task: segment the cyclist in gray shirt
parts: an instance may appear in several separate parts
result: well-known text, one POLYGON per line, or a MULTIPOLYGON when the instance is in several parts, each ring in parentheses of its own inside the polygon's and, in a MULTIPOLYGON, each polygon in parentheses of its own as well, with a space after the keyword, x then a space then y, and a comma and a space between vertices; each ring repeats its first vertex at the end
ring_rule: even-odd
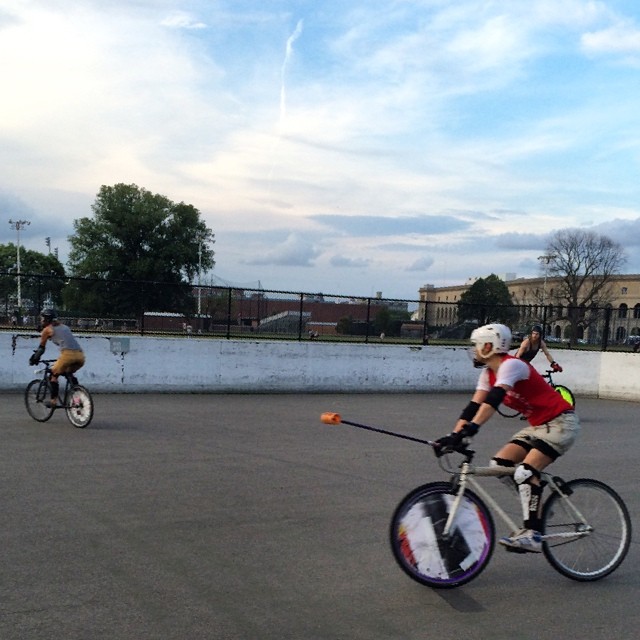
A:
POLYGON ((58 377, 63 374, 71 374, 74 383, 78 383, 74 375, 85 363, 85 355, 78 342, 67 325, 60 322, 57 318, 57 313, 55 309, 49 308, 43 310, 41 314, 42 320, 42 328, 39 347, 34 352, 29 360, 29 364, 33 366, 37 364, 45 351, 47 341, 50 340, 60 348, 60 355, 51 368, 51 399, 45 406, 55 407, 57 402, 59 387, 58 377))

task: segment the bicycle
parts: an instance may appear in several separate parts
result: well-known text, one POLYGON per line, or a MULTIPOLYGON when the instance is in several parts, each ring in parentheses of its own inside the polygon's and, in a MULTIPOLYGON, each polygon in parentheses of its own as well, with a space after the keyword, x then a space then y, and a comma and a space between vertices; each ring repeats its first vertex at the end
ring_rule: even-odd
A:
MULTIPOLYGON (((545 378, 550 386, 560 394, 567 402, 573 406, 576 404, 575 398, 571 390, 567 387, 563 385, 557 384, 553 381, 552 374, 554 371, 551 369, 547 369, 544 374, 540 374, 545 378)), ((508 418, 514 418, 520 415, 522 413, 516 409, 511 408, 503 404, 502 404, 497 408, 497 412, 502 416, 508 418)))
POLYGON ((71 424, 78 428, 85 428, 92 420, 94 408, 93 402, 90 392, 84 387, 78 384, 73 374, 62 374, 66 379, 66 385, 60 385, 57 404, 53 406, 46 406, 51 398, 51 366, 56 360, 40 360, 45 367, 35 372, 44 375, 40 378, 33 379, 27 386, 25 392, 25 404, 30 417, 39 422, 45 422, 49 420, 56 409, 64 409, 71 424))
MULTIPOLYGON (((512 532, 520 528, 475 477, 509 478, 515 469, 477 466, 473 464, 474 452, 464 445, 455 452, 464 457, 456 469, 451 463, 451 453, 438 458, 440 467, 451 476, 451 480, 426 483, 409 492, 400 502, 392 515, 389 533, 392 552, 401 569, 412 579, 426 586, 443 589, 461 586, 476 578, 488 565, 495 547, 495 527, 492 512, 496 513, 512 532)), ((566 481, 556 475, 542 472, 543 484, 551 490, 542 507, 542 553, 552 567, 567 578, 584 582, 599 580, 615 571, 624 560, 631 544, 631 522, 628 510, 622 498, 610 487, 599 480, 583 478, 566 481)), ((434 442, 344 420, 337 414, 325 413, 320 419, 327 424, 345 424, 433 446, 434 442)))

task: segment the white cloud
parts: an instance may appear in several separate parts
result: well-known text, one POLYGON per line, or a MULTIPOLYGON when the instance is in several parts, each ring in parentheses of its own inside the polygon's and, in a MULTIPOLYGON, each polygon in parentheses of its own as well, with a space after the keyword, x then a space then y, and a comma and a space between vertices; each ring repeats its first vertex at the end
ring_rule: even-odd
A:
POLYGON ((406 269, 406 271, 427 271, 434 263, 434 259, 430 257, 421 257, 409 265, 406 269))
POLYGON ((195 18, 189 13, 182 11, 174 11, 160 22, 161 25, 171 28, 188 29, 202 29, 208 27, 205 23, 195 18))
POLYGON ((315 258, 320 254, 314 244, 296 233, 291 233, 284 242, 266 251, 260 255, 255 255, 246 259, 245 264, 256 265, 298 266, 307 267, 312 266, 315 258))
POLYGON ((612 27, 594 32, 584 33, 581 39, 581 43, 584 51, 589 54, 640 54, 640 29, 634 26, 621 24, 612 27))
POLYGON ((381 3, 374 12, 367 0, 277 3, 194 0, 187 5, 176 0, 32 1, 3 3, 0 12, 0 82, 4 89, 0 109, 0 191, 31 216, 34 249, 44 236, 71 234, 73 218, 91 214, 89 206, 102 184, 133 183, 198 207, 217 236, 218 266, 232 282, 273 278, 268 287, 290 289, 294 281, 323 280, 310 288, 356 293, 361 289, 398 287, 405 298, 420 287, 409 274, 424 270, 436 281, 462 281, 479 271, 512 272, 514 264, 535 264, 537 239, 558 228, 637 219, 640 115, 636 64, 640 47, 640 7, 589 0, 538 0, 381 3))
POLYGON ((370 261, 365 259, 348 257, 343 255, 335 255, 331 257, 330 262, 331 266, 340 268, 344 267, 351 268, 360 268, 367 267, 370 263, 370 261))

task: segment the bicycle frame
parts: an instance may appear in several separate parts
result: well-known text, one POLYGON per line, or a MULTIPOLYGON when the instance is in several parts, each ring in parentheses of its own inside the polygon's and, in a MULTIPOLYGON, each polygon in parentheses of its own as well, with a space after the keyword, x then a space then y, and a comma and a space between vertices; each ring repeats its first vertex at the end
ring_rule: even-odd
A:
MULTIPOLYGON (((58 399, 61 403, 58 407, 62 408, 66 408, 67 406, 69 396, 69 392, 72 385, 72 378, 73 374, 64 373, 58 375, 65 378, 65 384, 59 386, 58 399)), ((42 378, 48 380, 50 384, 52 375, 51 364, 56 360, 42 360, 41 363, 45 366, 42 368, 35 371, 36 375, 42 375, 42 378)))
MULTIPOLYGON (((440 465, 444 471, 453 475, 458 489, 444 528, 443 536, 449 536, 454 524, 458 509, 463 497, 465 489, 469 486, 484 500, 493 512, 497 514, 508 527, 515 532, 519 527, 497 502, 493 497, 474 477, 496 477, 513 476, 515 469, 484 466, 476 466, 467 461, 461 464, 459 472, 455 472, 440 465)), ((587 535, 592 529, 585 518, 562 490, 560 485, 564 482, 558 477, 542 472, 543 481, 545 486, 549 486, 551 490, 561 496, 566 505, 584 527, 581 531, 568 533, 544 534, 541 539, 546 540, 565 537, 573 539, 587 535)))

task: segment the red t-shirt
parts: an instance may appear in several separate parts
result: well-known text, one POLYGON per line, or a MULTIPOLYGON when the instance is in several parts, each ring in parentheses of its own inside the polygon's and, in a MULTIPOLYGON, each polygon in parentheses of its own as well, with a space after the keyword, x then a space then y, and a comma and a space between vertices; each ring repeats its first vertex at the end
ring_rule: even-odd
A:
POLYGON ((510 387, 503 401, 505 405, 522 413, 533 427, 545 424, 565 411, 573 409, 572 405, 565 401, 529 363, 509 355, 505 355, 498 369, 497 374, 487 367, 482 370, 476 389, 488 391, 494 386, 505 384, 510 387))

